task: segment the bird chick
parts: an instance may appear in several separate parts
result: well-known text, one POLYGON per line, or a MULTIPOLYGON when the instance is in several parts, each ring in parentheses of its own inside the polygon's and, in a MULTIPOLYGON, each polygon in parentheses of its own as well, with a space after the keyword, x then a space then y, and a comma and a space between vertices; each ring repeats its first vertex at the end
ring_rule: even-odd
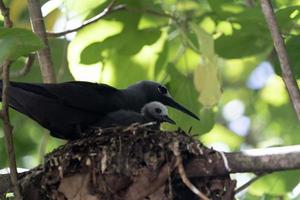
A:
POLYGON ((102 120, 92 126, 93 127, 101 128, 105 128, 117 126, 128 126, 134 123, 145 124, 143 123, 155 122, 156 124, 155 128, 159 129, 161 123, 165 122, 173 124, 177 124, 168 116, 168 111, 167 107, 162 104, 162 103, 155 101, 148 103, 143 106, 140 113, 129 110, 120 110, 110 113, 102 120))

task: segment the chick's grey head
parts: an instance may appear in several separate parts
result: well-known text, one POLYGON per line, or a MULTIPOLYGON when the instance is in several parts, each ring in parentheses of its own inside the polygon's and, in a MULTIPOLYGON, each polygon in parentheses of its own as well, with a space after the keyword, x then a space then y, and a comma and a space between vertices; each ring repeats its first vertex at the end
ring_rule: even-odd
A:
POLYGON ((156 82, 150 81, 141 81, 128 87, 127 89, 133 91, 144 99, 146 103, 154 101, 157 101, 165 105, 170 106, 187 114, 193 117, 194 118, 199 120, 199 118, 193 113, 175 101, 170 94, 167 88, 163 85, 156 82))
POLYGON ((168 113, 168 109, 162 103, 155 101, 148 103, 142 108, 141 112, 144 117, 150 120, 161 123, 163 122, 167 122, 172 124, 176 124, 170 117, 169 119, 168 113))

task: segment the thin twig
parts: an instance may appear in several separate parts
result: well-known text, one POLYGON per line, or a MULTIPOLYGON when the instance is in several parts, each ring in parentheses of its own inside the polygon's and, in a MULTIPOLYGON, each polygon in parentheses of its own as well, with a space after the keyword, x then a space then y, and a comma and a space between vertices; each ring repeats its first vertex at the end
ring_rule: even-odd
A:
POLYGON ((9 8, 6 7, 3 1, 4 0, 0 0, 0 7, 1 13, 4 18, 4 26, 7 28, 11 28, 13 25, 13 23, 10 18, 9 14, 10 12, 9 13, 9 8))
POLYGON ((270 0, 261 0, 261 8, 267 22, 269 29, 271 33, 274 44, 279 60, 282 72, 282 77, 283 79, 289 94, 290 98, 299 121, 300 121, 300 94, 298 86, 293 74, 288 57, 285 45, 279 29, 278 24, 276 20, 270 0))
POLYGON ((36 33, 43 42, 44 46, 44 48, 40 49, 37 53, 40 66, 42 74, 43 80, 46 83, 51 83, 56 82, 56 80, 53 66, 51 58, 51 54, 46 33, 45 27, 42 15, 41 8, 39 0, 28 0, 28 6, 31 23, 33 31, 36 33))
POLYGON ((258 175, 248 181, 244 184, 240 186, 240 187, 235 190, 235 194, 237 194, 242 191, 248 187, 253 183, 259 179, 266 174, 260 174, 262 175, 258 175))
POLYGON ((116 1, 112 1, 102 12, 95 16, 87 20, 81 25, 73 29, 71 29, 64 31, 55 33, 51 32, 47 32, 47 36, 52 37, 58 37, 63 36, 69 33, 75 32, 91 24, 96 22, 105 17, 117 11, 119 11, 126 10, 130 12, 141 13, 148 13, 152 15, 156 15, 157 16, 170 18, 174 20, 176 20, 177 19, 173 16, 167 13, 163 13, 155 11, 156 10, 146 9, 142 9, 144 8, 139 9, 127 7, 127 6, 123 4, 114 6, 115 2, 116 1))
POLYGON ((30 70, 34 62, 35 58, 35 54, 30 54, 28 57, 26 62, 24 66, 18 71, 14 71, 10 73, 10 78, 14 78, 24 76, 28 73, 29 73, 30 70))
POLYGON ((173 143, 173 145, 172 150, 176 158, 176 164, 178 171, 179 174, 184 184, 195 194, 199 197, 204 200, 209 200, 209 198, 205 195, 195 186, 194 186, 188 178, 185 172, 184 167, 182 162, 182 158, 179 149, 179 141, 173 143))
POLYGON ((202 199, 205 200, 209 200, 208 197, 207 197, 199 190, 198 189, 196 186, 194 186, 188 178, 185 172, 184 167, 182 163, 182 159, 180 155, 175 157, 177 158, 177 165, 179 174, 184 184, 194 193, 202 199))
MULTIPOLYGON (((17 200, 22 200, 22 197, 18 183, 18 175, 17 171, 15 154, 12 133, 12 126, 10 123, 8 105, 8 97, 9 75, 9 69, 11 62, 10 60, 6 59, 2 65, 2 71, 3 69, 2 78, 2 106, 1 115, 0 115, 3 121, 4 134, 4 138, 8 157, 9 162, 10 174, 11 184, 12 182, 15 198, 17 200)), ((9 8, 6 7, 2 0, 0 0, 0 7, 1 13, 4 17, 4 24, 6 28, 11 28, 13 24, 9 16, 9 8)))
POLYGON ((180 155, 178 156, 177 157, 177 165, 179 174, 184 184, 194 193, 202 199, 205 200, 209 200, 209 198, 204 195, 201 191, 196 188, 196 186, 194 186, 188 178, 185 172, 184 167, 182 163, 182 159, 180 155))
POLYGON ((68 30, 61 32, 54 33, 50 32, 47 32, 47 35, 50 37, 59 37, 67 34, 70 33, 77 31, 87 26, 88 25, 96 22, 108 15, 111 14, 116 11, 123 10, 126 8, 126 5, 120 5, 114 6, 115 2, 116 1, 112 1, 102 12, 95 16, 90 19, 86 20, 83 24, 73 29, 68 30))
POLYGON ((5 142, 8 156, 9 160, 10 174, 12 184, 14 188, 14 192, 16 200, 21 200, 22 198, 18 184, 18 175, 16 167, 16 161, 13 142, 12 133, 13 126, 10 123, 8 105, 8 97, 9 77, 9 67, 11 63, 11 61, 9 60, 5 60, 3 64, 2 85, 2 106, 1 117, 3 121, 4 135, 5 142))

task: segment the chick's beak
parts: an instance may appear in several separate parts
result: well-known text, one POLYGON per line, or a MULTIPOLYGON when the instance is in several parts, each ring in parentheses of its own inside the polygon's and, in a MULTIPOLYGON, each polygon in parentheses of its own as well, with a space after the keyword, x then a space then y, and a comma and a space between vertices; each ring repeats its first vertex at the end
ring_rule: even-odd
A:
POLYGON ((167 122, 171 124, 176 124, 176 122, 166 115, 162 116, 162 122, 167 122))

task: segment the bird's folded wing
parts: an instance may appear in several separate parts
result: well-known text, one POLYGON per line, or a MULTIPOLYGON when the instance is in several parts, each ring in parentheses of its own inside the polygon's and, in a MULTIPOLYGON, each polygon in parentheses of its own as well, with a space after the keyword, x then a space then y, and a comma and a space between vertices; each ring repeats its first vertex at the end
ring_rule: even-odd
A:
MULTIPOLYGON (((99 113, 105 113, 106 111, 118 109, 120 100, 120 91, 115 88, 108 85, 103 84, 99 84, 87 82, 74 81, 70 82, 55 84, 37 84, 25 83, 11 82, 11 87, 22 89, 24 92, 31 93, 35 94, 36 98, 39 96, 43 97, 42 99, 46 98, 57 102, 57 104, 68 106, 85 111, 99 113)), ((26 93, 24 93, 24 98, 26 98, 26 93)))

